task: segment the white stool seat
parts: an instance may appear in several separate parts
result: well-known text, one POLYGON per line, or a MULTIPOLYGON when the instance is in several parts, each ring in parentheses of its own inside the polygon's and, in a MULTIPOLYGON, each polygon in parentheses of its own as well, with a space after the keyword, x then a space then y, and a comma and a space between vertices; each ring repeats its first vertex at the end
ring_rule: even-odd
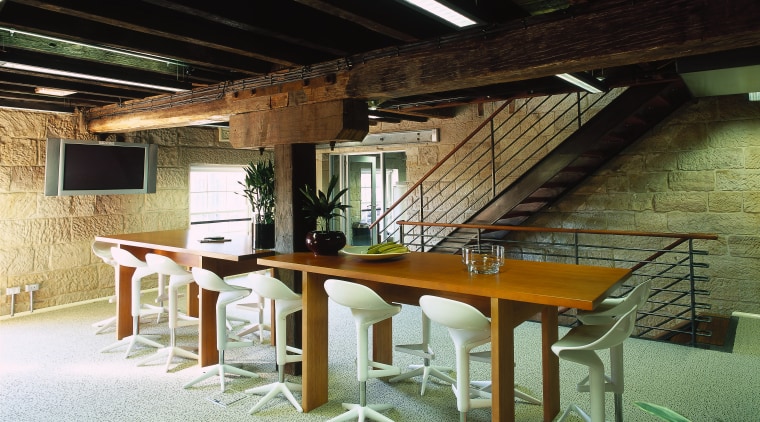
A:
MULTIPOLYGON (((447 327, 455 348, 457 372, 456 382, 451 386, 456 398, 457 408, 460 414, 460 421, 465 421, 469 409, 491 407, 490 381, 472 381, 470 375, 470 360, 491 363, 490 351, 472 353, 472 349, 491 342, 491 324, 489 319, 473 306, 462 302, 435 296, 425 295, 420 298, 420 305, 423 311, 432 321, 447 327)), ((541 401, 515 389, 515 395, 531 404, 541 404, 541 401)))
POLYGON ((237 340, 228 336, 227 327, 226 309, 227 305, 251 294, 251 289, 230 285, 214 273, 205 269, 194 267, 191 272, 195 281, 202 289, 219 292, 216 307, 216 325, 217 349, 219 354, 218 363, 207 369, 204 374, 184 385, 183 388, 188 388, 214 375, 218 375, 220 379, 221 391, 225 392, 225 378, 228 373, 254 378, 258 378, 257 374, 236 367, 225 362, 224 355, 225 350, 233 348, 252 346, 254 342, 237 340))
POLYGON ((235 336, 242 337, 257 332, 259 341, 262 345, 265 341, 264 334, 265 330, 271 332, 271 328, 269 324, 265 323, 264 315, 265 305, 265 298, 255 293, 255 290, 251 284, 251 280, 248 276, 255 273, 246 273, 225 277, 224 280, 229 284, 253 289, 254 301, 239 301, 233 304, 234 308, 228 310, 228 321, 240 321, 248 325, 241 330, 235 333, 235 336), (256 313, 256 322, 252 322, 250 318, 246 315, 252 312, 256 313), (240 310, 245 313, 242 317, 236 310, 240 310), (237 315, 231 315, 231 311, 237 315))
POLYGON ((163 348, 163 345, 151 339, 150 337, 139 334, 139 319, 142 314, 141 297, 141 279, 155 273, 149 268, 146 262, 139 259, 129 252, 123 249, 112 247, 110 252, 118 266, 123 266, 135 268, 131 281, 131 312, 133 323, 133 331, 132 335, 126 337, 102 349, 101 352, 107 352, 127 344, 125 358, 128 357, 135 347, 139 344, 151 347, 159 348, 163 348))
POLYGON ((249 410, 249 414, 258 412, 268 401, 282 393, 299 412, 304 411, 293 395, 291 391, 301 391, 301 385, 285 381, 284 372, 284 366, 289 363, 299 362, 303 360, 301 349, 287 345, 287 316, 303 309, 301 295, 294 292, 278 279, 260 274, 252 273, 248 275, 253 292, 260 297, 273 300, 275 314, 276 338, 275 343, 278 374, 278 382, 245 390, 248 394, 265 395, 249 410))
POLYGON ((329 297, 338 304, 350 308, 355 324, 357 339, 357 377, 360 384, 360 400, 358 404, 346 403, 341 404, 348 411, 330 420, 331 422, 358 419, 362 422, 366 417, 378 421, 391 422, 393 421, 379 412, 393 408, 390 404, 378 404, 368 405, 366 398, 366 383, 369 378, 389 377, 400 374, 400 369, 392 365, 372 361, 369 357, 369 328, 374 324, 392 317, 400 312, 402 306, 388 303, 384 300, 371 289, 363 285, 335 279, 327 279, 324 286, 329 297))

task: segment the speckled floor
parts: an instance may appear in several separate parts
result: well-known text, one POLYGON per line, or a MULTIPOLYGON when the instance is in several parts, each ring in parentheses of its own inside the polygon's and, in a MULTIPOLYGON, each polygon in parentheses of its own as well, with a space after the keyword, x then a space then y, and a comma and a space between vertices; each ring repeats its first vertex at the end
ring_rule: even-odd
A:
MULTIPOLYGON (((227 360, 262 375, 260 379, 228 378, 227 392, 221 394, 218 378, 213 377, 189 389, 181 387, 201 374, 202 370, 192 362, 176 359, 176 365, 167 373, 162 362, 137 367, 138 362, 153 353, 154 349, 139 349, 128 358, 124 357, 124 347, 103 354, 99 350, 115 341, 113 330, 97 335, 91 323, 113 315, 114 305, 101 301, 52 311, 20 315, 0 321, 0 421, 189 421, 222 420, 226 422, 259 420, 324 421, 343 412, 340 402, 354 402, 359 399, 354 363, 355 352, 353 326, 348 310, 334 305, 330 307, 330 382, 329 403, 308 413, 297 413, 285 399, 275 399, 254 416, 247 413, 259 397, 245 394, 243 390, 275 380, 274 349, 267 344, 227 352, 227 360)), ((668 406, 696 421, 742 422, 759 420, 757 394, 760 389, 760 356, 697 349, 631 338, 626 344, 626 391, 624 397, 625 421, 651 421, 656 420, 633 405, 634 401, 648 401, 668 406)), ((419 397, 419 384, 415 379, 393 384, 375 380, 368 382, 368 401, 393 403, 396 407, 384 414, 397 421, 457 421, 458 417, 451 387, 437 382, 429 385, 425 396, 419 397)), ((540 396, 540 332, 538 324, 526 323, 516 329, 519 346, 516 356, 516 376, 519 389, 540 396)), ((582 366, 561 361, 561 407, 575 402, 586 408, 587 395, 575 392, 575 383, 585 375, 582 366)), ((394 336, 396 343, 412 343, 418 338, 419 308, 405 306, 403 312, 395 317, 394 336)), ((432 344, 438 354, 436 365, 454 365, 453 348, 444 328, 433 325, 432 344)), ((542 420, 541 407, 517 402, 517 420, 530 422, 542 420)), ((141 324, 142 333, 159 335, 159 342, 166 344, 168 337, 165 325, 152 321, 141 324)), ((491 415, 489 408, 470 411, 469 421, 488 421, 491 415)), ((193 328, 180 328, 179 344, 193 345, 193 328)), ((489 372, 488 365, 474 363, 473 379, 485 379, 489 372)), ((396 363, 403 368, 418 361, 414 357, 396 353, 396 363)), ((612 419, 612 402, 608 399, 608 416, 612 419)))

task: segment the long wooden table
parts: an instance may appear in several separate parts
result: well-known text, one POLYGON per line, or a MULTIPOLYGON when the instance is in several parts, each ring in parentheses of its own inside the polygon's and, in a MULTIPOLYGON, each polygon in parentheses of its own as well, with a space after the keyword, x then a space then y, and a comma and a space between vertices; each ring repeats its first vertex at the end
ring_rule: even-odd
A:
MULTIPOLYGON (((96 236, 96 240, 113 244, 132 253, 142 260, 148 252, 170 257, 180 265, 203 268, 211 271, 222 277, 259 270, 267 268, 257 263, 257 258, 275 254, 273 250, 252 250, 250 235, 244 232, 224 234, 230 241, 222 243, 200 243, 204 235, 189 229, 134 233, 102 236, 96 236)), ((216 346, 216 300, 219 293, 197 288, 197 284, 191 283, 188 287, 188 315, 199 317, 199 362, 202 367, 217 363, 218 357, 216 346)), ((129 267, 119 267, 116 274, 118 278, 117 305, 117 340, 132 335, 131 296, 131 279, 134 269, 129 267)))
MULTIPOLYGON (((470 275, 458 255, 413 252, 396 261, 364 261, 344 256, 315 256, 310 253, 278 255, 257 259, 262 266, 303 272, 303 326, 302 407, 306 412, 328 402, 328 297, 322 285, 327 278, 338 278, 359 282, 372 288, 388 301, 418 305, 419 297, 427 293, 469 302, 491 317, 492 325, 492 419, 496 421, 513 421, 515 412, 513 391, 514 379, 514 328, 532 316, 540 312, 542 327, 542 357, 544 421, 552 421, 559 411, 559 360, 551 351, 551 345, 558 340, 558 306, 591 310, 630 276, 630 270, 624 269, 527 261, 507 260, 498 275, 470 275)), ((392 321, 375 324, 373 360, 392 363, 392 321)))

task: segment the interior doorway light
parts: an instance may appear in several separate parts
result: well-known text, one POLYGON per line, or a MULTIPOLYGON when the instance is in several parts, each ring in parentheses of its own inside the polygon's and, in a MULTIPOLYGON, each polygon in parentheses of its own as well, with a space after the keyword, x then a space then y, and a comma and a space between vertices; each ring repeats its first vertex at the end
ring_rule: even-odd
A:
POLYGON ((91 80, 145 88, 171 92, 178 92, 185 91, 185 89, 137 82, 118 79, 80 73, 42 67, 16 63, 10 62, 4 62, 0 61, 0 67, 54 75, 74 78, 91 80))
POLYGON ((592 77, 586 76, 584 74, 576 73, 565 73, 556 75, 558 77, 566 81, 591 93, 600 93, 606 89, 599 81, 592 77))
POLYGON ((35 88, 35 93, 62 97, 67 96, 77 93, 74 91, 67 90, 52 88, 39 87, 35 88))
POLYGON ((452 24, 459 28, 463 28, 477 24, 478 22, 451 8, 435 0, 403 0, 403 1, 452 24))

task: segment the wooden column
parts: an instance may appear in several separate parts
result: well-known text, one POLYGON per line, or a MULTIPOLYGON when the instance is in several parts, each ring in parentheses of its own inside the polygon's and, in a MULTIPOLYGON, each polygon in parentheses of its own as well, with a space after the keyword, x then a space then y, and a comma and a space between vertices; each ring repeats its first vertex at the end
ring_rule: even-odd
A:
MULTIPOLYGON (((299 188, 307 184, 315 187, 316 179, 316 152, 314 144, 284 144, 275 146, 275 183, 276 205, 275 228, 275 249, 277 253, 287 253, 308 251, 305 244, 305 237, 307 232, 313 229, 314 223, 305 219, 302 209, 302 200, 299 188)), ((288 320, 288 343, 300 348, 302 343, 302 335, 301 312, 294 314, 294 317, 288 320)), ((302 273, 286 270, 276 270, 276 277, 297 292, 302 292, 302 273)), ((297 375, 301 373, 300 364, 286 366, 286 372, 297 375)))

